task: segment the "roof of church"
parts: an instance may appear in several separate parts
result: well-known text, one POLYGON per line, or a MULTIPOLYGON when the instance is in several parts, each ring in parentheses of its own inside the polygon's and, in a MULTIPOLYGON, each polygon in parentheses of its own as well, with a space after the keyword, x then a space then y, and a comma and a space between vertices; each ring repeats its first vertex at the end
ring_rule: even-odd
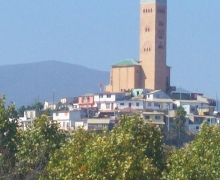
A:
POLYGON ((166 5, 167 1, 168 0, 140 0, 141 3, 165 3, 166 5))
POLYGON ((132 59, 126 59, 126 60, 118 62, 118 63, 111 65, 114 66, 135 66, 140 65, 136 60, 132 59))

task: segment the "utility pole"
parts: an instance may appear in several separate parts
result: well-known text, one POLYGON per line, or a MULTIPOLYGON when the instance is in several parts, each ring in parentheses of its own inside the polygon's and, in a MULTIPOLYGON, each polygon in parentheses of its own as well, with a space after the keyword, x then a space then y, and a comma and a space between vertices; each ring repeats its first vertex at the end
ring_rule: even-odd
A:
POLYGON ((54 106, 54 95, 55 97, 54 93, 54 89, 52 90, 53 92, 53 111, 55 109, 54 106))
POLYGON ((181 94, 181 84, 180 87, 180 108, 181 106, 181 97, 182 99, 181 94))

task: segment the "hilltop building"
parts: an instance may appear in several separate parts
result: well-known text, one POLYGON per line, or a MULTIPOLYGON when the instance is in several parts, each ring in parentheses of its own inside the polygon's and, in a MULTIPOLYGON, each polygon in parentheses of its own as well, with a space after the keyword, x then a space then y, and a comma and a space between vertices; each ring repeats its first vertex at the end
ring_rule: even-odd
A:
POLYGON ((106 92, 121 92, 139 88, 147 89, 152 90, 160 89, 167 93, 170 88, 170 68, 166 64, 166 46, 167 12, 167 0, 141 0, 140 3, 140 53, 139 62, 132 59, 128 59, 113 65, 110 76, 110 84, 104 88, 106 92))

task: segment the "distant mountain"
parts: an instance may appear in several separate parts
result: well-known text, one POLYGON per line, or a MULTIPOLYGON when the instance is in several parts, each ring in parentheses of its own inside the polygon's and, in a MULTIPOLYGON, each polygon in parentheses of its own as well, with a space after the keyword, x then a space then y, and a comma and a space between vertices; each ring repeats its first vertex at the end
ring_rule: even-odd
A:
POLYGON ((24 104, 25 105, 31 104, 35 102, 39 99, 41 102, 53 100, 53 89, 55 96, 55 101, 59 101, 62 97, 71 97, 85 94, 86 93, 99 93, 99 82, 102 82, 103 86, 109 83, 109 72, 95 70, 91 69, 78 65, 66 63, 55 61, 45 61, 43 62, 32 63, 24 64, 10 65, 0 66, 0 94, 5 94, 8 102, 12 101, 16 103, 16 108, 24 104))

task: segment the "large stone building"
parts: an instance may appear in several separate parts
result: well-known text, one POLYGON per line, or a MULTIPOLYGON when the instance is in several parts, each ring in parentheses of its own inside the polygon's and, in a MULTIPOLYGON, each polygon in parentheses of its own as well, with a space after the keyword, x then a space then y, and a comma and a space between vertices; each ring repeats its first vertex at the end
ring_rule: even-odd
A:
POLYGON ((141 0, 140 3, 140 54, 139 61, 131 60, 125 60, 113 65, 110 76, 110 83, 105 89, 106 92, 118 92, 125 91, 136 88, 142 88, 152 90, 160 89, 167 93, 170 87, 170 68, 166 64, 166 46, 167 12, 167 0, 141 0))

